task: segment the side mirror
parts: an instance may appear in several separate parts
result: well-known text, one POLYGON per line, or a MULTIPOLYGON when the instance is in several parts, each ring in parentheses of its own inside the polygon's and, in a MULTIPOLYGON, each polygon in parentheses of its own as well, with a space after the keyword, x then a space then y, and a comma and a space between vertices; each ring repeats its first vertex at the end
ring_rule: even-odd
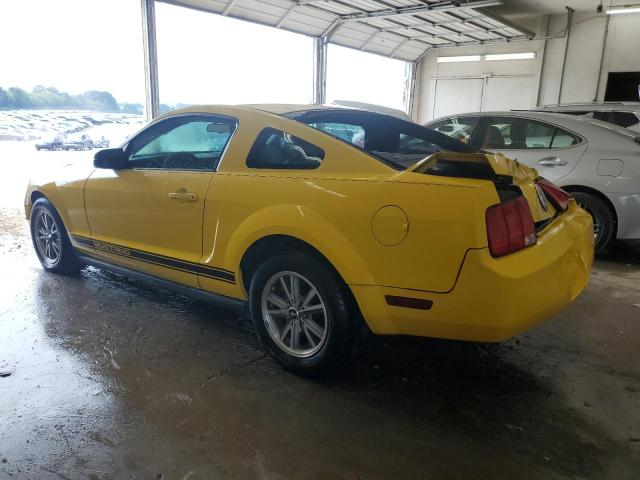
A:
POLYGON ((128 163, 123 151, 121 148, 109 148, 97 152, 94 157, 94 166, 97 168, 120 170, 126 168, 128 163))

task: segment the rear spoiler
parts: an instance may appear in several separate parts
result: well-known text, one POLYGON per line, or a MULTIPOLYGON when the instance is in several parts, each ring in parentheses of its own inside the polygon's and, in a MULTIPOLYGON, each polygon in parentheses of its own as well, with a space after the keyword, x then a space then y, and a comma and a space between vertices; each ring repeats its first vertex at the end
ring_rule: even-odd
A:
POLYGON ((473 153, 464 153, 436 152, 420 161, 407 169, 415 173, 419 173, 437 176, 443 176, 461 178, 469 178, 495 181, 508 183, 512 183, 512 176, 506 171, 501 171, 500 162, 495 160, 496 155, 491 154, 473 153))

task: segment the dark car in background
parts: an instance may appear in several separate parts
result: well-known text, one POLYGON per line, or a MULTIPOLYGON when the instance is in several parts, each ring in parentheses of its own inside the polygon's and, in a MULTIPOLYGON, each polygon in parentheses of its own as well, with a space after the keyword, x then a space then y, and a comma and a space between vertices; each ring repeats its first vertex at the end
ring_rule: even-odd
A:
POLYGON ((44 150, 58 150, 63 148, 63 142, 61 138, 57 137, 53 139, 42 140, 35 144, 35 147, 37 151, 44 150))
POLYGON ((79 138, 74 138, 68 139, 63 142, 62 147, 65 150, 79 150, 92 149, 94 145, 92 140, 86 135, 83 135, 79 138))

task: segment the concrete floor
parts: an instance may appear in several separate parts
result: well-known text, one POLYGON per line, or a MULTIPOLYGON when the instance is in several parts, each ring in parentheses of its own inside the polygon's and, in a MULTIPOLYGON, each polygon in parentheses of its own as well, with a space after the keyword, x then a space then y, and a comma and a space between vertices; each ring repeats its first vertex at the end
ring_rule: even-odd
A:
POLYGON ((26 225, 17 209, 1 209, 0 214, 0 372, 9 376, 0 376, 0 479, 182 479, 269 478, 321 479, 336 478, 550 479, 555 478, 638 479, 640 467, 640 244, 622 243, 597 262, 588 289, 571 308, 529 333, 497 346, 415 339, 373 339, 343 379, 323 383, 300 379, 282 370, 261 352, 247 320, 236 313, 153 289, 115 275, 91 268, 72 278, 44 273, 38 264, 27 235, 26 225))

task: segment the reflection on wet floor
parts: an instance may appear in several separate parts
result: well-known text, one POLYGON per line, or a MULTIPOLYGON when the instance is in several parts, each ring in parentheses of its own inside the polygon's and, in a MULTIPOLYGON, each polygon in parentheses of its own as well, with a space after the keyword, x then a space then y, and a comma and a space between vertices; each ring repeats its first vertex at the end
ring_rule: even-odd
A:
POLYGON ((0 216, 0 261, 3 268, 0 293, 0 372, 10 372, 0 379, 0 457, 0 478, 120 479, 125 478, 550 478, 632 478, 640 469, 640 363, 638 346, 640 309, 639 245, 623 244, 597 262, 591 284, 575 305, 545 325, 503 344, 495 345, 403 338, 370 338, 346 374, 334 381, 317 382, 301 379, 282 370, 263 354, 243 313, 184 298, 91 267, 72 277, 44 274, 32 253, 23 219, 3 210, 0 216))

